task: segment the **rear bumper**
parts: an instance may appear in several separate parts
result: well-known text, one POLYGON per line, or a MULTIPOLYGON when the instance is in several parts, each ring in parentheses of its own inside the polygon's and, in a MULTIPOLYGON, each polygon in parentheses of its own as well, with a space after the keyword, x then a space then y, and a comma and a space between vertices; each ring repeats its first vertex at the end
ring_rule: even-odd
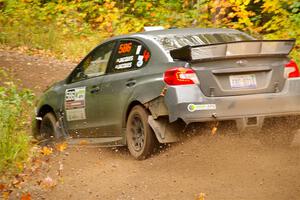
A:
POLYGON ((169 115, 169 121, 172 122, 180 118, 188 124, 193 122, 197 122, 229 120, 240 120, 245 121, 246 118, 253 117, 257 117, 258 121, 262 121, 266 117, 271 117, 293 115, 300 115, 300 78, 288 79, 282 91, 278 93, 273 93, 237 96, 219 97, 205 97, 197 85, 177 86, 172 86, 168 87, 165 97, 165 103, 168 109, 169 115))

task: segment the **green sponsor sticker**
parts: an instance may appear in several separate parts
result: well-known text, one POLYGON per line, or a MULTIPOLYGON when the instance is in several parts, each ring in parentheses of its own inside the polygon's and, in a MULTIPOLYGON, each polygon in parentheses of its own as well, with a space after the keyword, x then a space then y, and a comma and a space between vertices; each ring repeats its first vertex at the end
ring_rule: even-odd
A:
POLYGON ((215 110, 216 108, 216 104, 189 104, 187 107, 188 111, 191 112, 205 110, 215 110))

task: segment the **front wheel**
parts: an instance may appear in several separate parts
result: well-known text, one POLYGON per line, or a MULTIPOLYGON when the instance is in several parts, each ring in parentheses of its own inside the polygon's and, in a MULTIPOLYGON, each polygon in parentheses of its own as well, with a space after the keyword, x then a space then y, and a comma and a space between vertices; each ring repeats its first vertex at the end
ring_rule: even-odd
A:
POLYGON ((148 117, 149 115, 147 111, 142 106, 138 105, 133 107, 128 117, 127 121, 126 132, 126 136, 128 148, 130 152, 136 159, 141 160, 145 159, 152 154, 154 150, 157 142, 153 131, 148 123, 148 117))
POLYGON ((42 117, 42 120, 40 126, 40 134, 38 139, 40 140, 47 141, 47 142, 53 140, 57 140, 59 137, 59 127, 58 122, 54 114, 50 112, 46 114, 42 117))

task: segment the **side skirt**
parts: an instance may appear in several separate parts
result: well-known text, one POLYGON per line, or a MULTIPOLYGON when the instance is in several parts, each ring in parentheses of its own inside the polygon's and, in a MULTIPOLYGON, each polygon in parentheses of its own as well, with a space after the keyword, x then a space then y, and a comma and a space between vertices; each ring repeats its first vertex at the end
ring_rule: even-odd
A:
POLYGON ((124 142, 122 137, 106 137, 104 138, 67 138, 66 141, 69 145, 87 145, 103 147, 123 146, 124 146, 124 142))

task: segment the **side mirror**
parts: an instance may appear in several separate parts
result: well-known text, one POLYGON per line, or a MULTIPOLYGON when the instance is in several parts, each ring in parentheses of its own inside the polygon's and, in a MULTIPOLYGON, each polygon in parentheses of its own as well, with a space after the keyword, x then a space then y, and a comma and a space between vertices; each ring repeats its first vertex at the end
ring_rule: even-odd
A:
POLYGON ((80 71, 77 76, 77 78, 81 80, 84 79, 88 78, 89 77, 85 74, 84 73, 83 71, 80 71))
POLYGON ((70 75, 67 80, 67 83, 71 83, 81 80, 86 79, 88 76, 84 74, 84 73, 80 67, 75 68, 74 70, 70 75))

